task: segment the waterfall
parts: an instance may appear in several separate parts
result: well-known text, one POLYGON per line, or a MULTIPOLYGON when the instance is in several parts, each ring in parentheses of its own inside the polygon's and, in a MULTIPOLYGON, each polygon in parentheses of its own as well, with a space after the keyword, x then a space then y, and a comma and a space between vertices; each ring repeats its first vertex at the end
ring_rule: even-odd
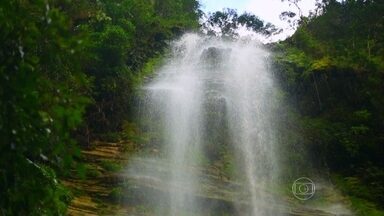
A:
POLYGON ((236 205, 231 211, 239 215, 278 215, 271 208, 273 200, 267 191, 272 185, 278 174, 276 155, 276 139, 273 132, 273 112, 275 104, 275 89, 272 75, 267 66, 269 53, 258 43, 250 40, 229 41, 195 34, 187 34, 172 44, 172 55, 158 71, 155 78, 144 87, 148 102, 147 109, 156 132, 161 134, 158 143, 161 154, 152 159, 151 165, 141 166, 136 165, 135 174, 152 180, 153 185, 158 184, 158 190, 163 190, 161 194, 149 194, 145 197, 156 197, 151 201, 158 204, 157 215, 206 215, 212 208, 223 208, 223 204, 213 207, 215 202, 207 203, 214 199, 223 201, 230 197, 236 205), (233 157, 232 164, 235 170, 230 176, 220 177, 223 170, 214 175, 212 169, 214 161, 224 161, 222 152, 233 157), (232 188, 233 194, 221 192, 210 192, 220 187, 232 188))

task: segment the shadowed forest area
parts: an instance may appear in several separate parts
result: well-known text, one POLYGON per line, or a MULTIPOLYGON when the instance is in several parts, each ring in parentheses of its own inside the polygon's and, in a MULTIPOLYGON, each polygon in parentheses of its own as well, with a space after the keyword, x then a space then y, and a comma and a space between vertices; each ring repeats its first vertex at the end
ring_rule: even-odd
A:
MULTIPOLYGON (((129 201, 121 215, 152 215, 149 210, 135 204, 135 193, 121 189, 120 175, 128 160, 136 155, 161 154, 156 145, 161 138, 147 129, 156 123, 142 117, 142 103, 144 95, 140 89, 155 76, 155 72, 170 55, 170 45, 186 33, 192 32, 210 37, 220 37, 224 40, 233 41, 240 38, 236 30, 241 27, 268 37, 281 33, 279 28, 249 13, 238 14, 237 10, 227 9, 207 14, 202 12, 199 0, 12 0, 0 2, 0 215, 81 215, 74 206, 85 206, 89 209, 83 215, 117 215, 122 198, 129 201), (80 197, 93 200, 91 204, 84 204, 80 197)), ((288 189, 281 189, 284 197, 296 177, 323 175, 337 188, 356 215, 369 216, 384 215, 384 2, 380 0, 324 0, 318 2, 316 10, 305 18, 288 11, 282 12, 282 19, 297 19, 291 22, 298 30, 284 41, 264 44, 265 49, 271 52, 270 67, 279 87, 279 100, 286 105, 277 108, 279 123, 275 128, 280 140, 282 182, 288 189)), ((205 158, 213 164, 208 172, 218 172, 221 179, 226 179, 233 171, 224 147, 208 146, 205 158)), ((225 143, 225 130, 220 135, 225 143)))

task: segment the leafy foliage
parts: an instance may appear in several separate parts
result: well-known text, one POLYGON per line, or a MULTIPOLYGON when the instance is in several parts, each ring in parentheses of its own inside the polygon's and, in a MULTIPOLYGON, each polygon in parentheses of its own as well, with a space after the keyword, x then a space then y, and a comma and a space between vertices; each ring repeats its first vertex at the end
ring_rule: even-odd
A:
POLYGON ((91 17, 89 22, 82 23, 82 28, 92 32, 91 37, 92 42, 88 48, 90 53, 94 54, 93 59, 88 63, 86 68, 87 74, 94 79, 94 83, 92 95, 95 102, 88 110, 87 123, 93 133, 103 133, 113 131, 117 131, 121 129, 122 119, 130 119, 132 115, 130 115, 131 105, 134 100, 133 96, 136 88, 143 79, 142 78, 145 74, 140 73, 147 62, 156 57, 163 52, 167 45, 167 41, 180 35, 184 31, 198 27, 198 3, 194 0, 186 0, 180 1, 172 0, 164 1, 120 0, 118 1, 103 1, 97 6, 99 11, 98 14, 103 14, 103 20, 96 17, 91 17))
POLYGON ((1 44, 0 56, 1 61, 0 76, 0 135, 1 139, 0 168, 0 208, 3 215, 37 215, 46 214, 50 215, 61 214, 65 212, 68 195, 66 191, 59 183, 53 169, 70 169, 72 158, 80 152, 71 138, 70 133, 81 121, 88 99, 84 95, 88 87, 87 77, 80 71, 81 48, 77 36, 69 36, 69 23, 63 13, 46 1, 38 1, 34 3, 27 1, 7 1, 1 3, 0 18, 1 44))
POLYGON ((302 144, 309 150, 310 158, 317 158, 314 164, 318 167, 322 167, 346 177, 349 185, 356 188, 347 191, 355 197, 366 199, 378 203, 383 203, 382 197, 384 193, 382 186, 383 179, 382 172, 384 165, 382 158, 384 152, 382 147, 383 143, 384 101, 382 96, 384 76, 383 33, 383 11, 384 4, 380 1, 366 1, 352 0, 339 2, 331 0, 322 2, 319 9, 323 14, 306 18, 294 35, 285 41, 274 46, 276 52, 275 65, 279 72, 279 80, 294 105, 293 111, 300 124, 296 128, 303 136, 302 144), (364 184, 375 190, 375 194, 368 198, 364 184))
POLYGON ((75 166, 74 159, 81 153, 74 139, 75 136, 81 143, 88 142, 91 134, 119 130, 123 119, 129 119, 129 111, 133 100, 135 88, 143 79, 142 69, 150 59, 154 59, 162 53, 169 40, 187 30, 198 27, 198 2, 194 0, 125 0, 103 1, 74 0, 70 1, 52 0, 23 1, 13 0, 0 2, 0 37, 1 41, 0 56, 0 205, 0 215, 64 215, 70 196, 58 179, 56 172, 61 176, 81 168, 75 166), (81 137, 89 137, 86 142, 81 137))

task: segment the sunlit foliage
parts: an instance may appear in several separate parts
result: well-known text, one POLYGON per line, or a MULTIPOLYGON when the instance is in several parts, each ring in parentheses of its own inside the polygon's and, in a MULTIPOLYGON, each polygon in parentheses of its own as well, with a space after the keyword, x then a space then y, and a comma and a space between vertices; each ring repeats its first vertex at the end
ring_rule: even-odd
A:
POLYGON ((329 169, 331 173, 339 173, 349 186, 353 178, 353 187, 349 187, 345 192, 351 195, 369 200, 375 203, 384 203, 384 188, 382 184, 384 177, 383 145, 384 129, 384 100, 383 96, 384 68, 384 5, 382 1, 369 1, 351 0, 342 2, 330 0, 318 5, 322 15, 305 18, 294 35, 282 43, 276 44, 276 66, 280 73, 280 82, 294 104, 293 110, 297 110, 295 120, 301 121, 297 126, 297 131, 303 137, 299 142, 308 149, 310 155, 317 167, 329 169))

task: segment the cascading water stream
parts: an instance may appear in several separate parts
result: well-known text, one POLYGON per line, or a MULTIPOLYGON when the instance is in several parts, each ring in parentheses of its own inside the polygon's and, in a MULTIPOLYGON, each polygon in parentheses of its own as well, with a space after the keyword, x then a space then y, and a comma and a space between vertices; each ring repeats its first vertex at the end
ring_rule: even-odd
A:
POLYGON ((269 215, 268 211, 264 210, 266 203, 266 196, 265 189, 274 184, 266 185, 273 182, 277 176, 278 170, 277 171, 275 140, 272 127, 273 107, 275 105, 273 80, 270 73, 266 67, 266 63, 268 54, 257 45, 251 42, 245 43, 238 42, 229 44, 232 48, 230 59, 231 64, 226 72, 224 72, 226 79, 225 87, 226 103, 232 140, 234 146, 238 157, 239 168, 244 174, 246 186, 251 193, 252 215, 269 215))
POLYGON ((202 158, 207 157, 208 139, 219 150, 224 143, 229 143, 234 159, 238 175, 229 177, 237 182, 241 182, 242 196, 238 198, 241 215, 277 215, 266 208, 272 201, 265 192, 266 187, 272 183, 278 173, 275 152, 275 144, 272 123, 275 90, 272 77, 266 66, 268 53, 262 49, 260 45, 252 41, 225 41, 221 39, 204 37, 193 34, 186 34, 182 39, 173 45, 173 55, 159 71, 157 77, 145 87, 149 100, 148 105, 153 121, 158 121, 160 126, 156 129, 161 131, 162 155, 161 160, 165 161, 170 170, 168 174, 159 174, 155 177, 160 181, 166 183, 163 189, 169 192, 167 196, 162 196, 158 202, 165 203, 158 215, 184 215, 184 212, 194 212, 198 215, 202 215, 207 206, 202 206, 201 198, 206 191, 203 181, 210 181, 202 177, 205 171, 202 158), (227 127, 226 138, 222 144, 216 133, 211 132, 212 122, 216 122, 215 128, 227 127), (216 119, 212 119, 212 113, 217 114, 216 119))
POLYGON ((169 188, 170 194, 170 215, 178 215, 178 210, 187 207, 194 208, 193 200, 188 200, 186 193, 195 193, 198 186, 198 180, 191 167, 195 166, 194 154, 198 153, 201 141, 200 133, 201 129, 202 83, 200 79, 200 75, 197 70, 197 57, 194 53, 199 51, 195 49, 197 41, 191 41, 187 44, 181 44, 186 46, 184 50, 185 53, 164 67, 157 80, 147 87, 151 92, 152 101, 155 101, 155 108, 160 110, 164 127, 164 140, 167 146, 165 146, 171 169, 171 174, 169 180, 171 187, 169 188))

